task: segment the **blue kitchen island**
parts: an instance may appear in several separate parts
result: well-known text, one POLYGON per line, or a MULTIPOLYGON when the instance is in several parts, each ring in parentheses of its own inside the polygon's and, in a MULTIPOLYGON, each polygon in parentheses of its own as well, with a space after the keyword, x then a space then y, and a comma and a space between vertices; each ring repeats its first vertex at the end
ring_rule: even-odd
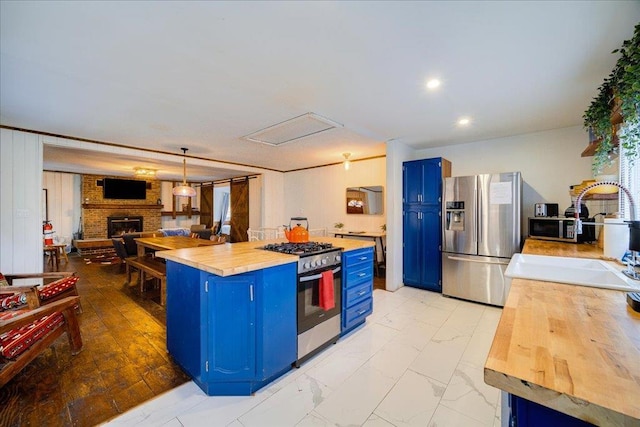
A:
MULTIPOLYGON (((249 395, 290 370, 297 359, 297 256, 266 251, 256 248, 269 242, 262 241, 230 244, 157 252, 157 256, 167 259, 167 349, 174 359, 207 395, 249 395)), ((327 238, 317 238, 345 249, 345 257, 350 253, 362 255, 370 253, 372 271, 372 242, 327 238)), ((369 287, 359 285, 367 291, 360 296, 359 303, 372 307, 372 279, 369 287)), ((361 313, 358 324, 363 324, 371 308, 361 313)), ((351 330, 356 326, 351 321, 344 330, 351 330)), ((346 266, 342 276, 349 274, 346 266)))

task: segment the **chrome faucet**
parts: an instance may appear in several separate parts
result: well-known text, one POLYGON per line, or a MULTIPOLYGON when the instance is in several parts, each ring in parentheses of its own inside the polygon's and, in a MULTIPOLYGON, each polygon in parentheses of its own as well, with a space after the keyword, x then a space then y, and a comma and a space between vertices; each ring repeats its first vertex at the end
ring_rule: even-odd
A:
MULTIPOLYGON (((575 205, 575 211, 574 215, 576 220, 575 230, 576 234, 582 234, 582 223, 579 216, 581 201, 583 197, 587 192, 596 187, 606 185, 612 185, 617 187, 624 191, 629 200, 631 221, 637 221, 635 203, 631 193, 627 188, 616 182, 610 181, 600 181, 602 182, 597 182, 586 187, 581 191, 576 200, 575 205)), ((636 280, 640 280, 640 275, 635 270, 635 266, 637 262, 638 252, 634 250, 631 250, 631 256, 627 263, 627 269, 623 273, 629 277, 636 280)), ((630 236, 631 234, 631 228, 630 230, 630 236)))

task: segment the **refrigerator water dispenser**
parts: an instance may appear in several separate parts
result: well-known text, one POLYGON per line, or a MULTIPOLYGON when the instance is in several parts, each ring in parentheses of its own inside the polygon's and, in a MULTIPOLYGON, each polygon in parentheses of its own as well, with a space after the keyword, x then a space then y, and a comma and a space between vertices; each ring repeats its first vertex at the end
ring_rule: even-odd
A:
POLYGON ((465 231, 465 220, 464 201, 453 201, 451 202, 446 202, 446 208, 445 223, 446 230, 459 231, 465 231))

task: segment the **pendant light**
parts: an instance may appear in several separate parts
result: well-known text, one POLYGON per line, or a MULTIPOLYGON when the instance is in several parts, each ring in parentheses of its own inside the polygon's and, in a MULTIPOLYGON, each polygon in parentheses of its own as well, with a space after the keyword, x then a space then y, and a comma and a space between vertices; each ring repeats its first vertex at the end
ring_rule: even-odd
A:
POLYGON ((186 180, 186 153, 188 150, 188 148, 180 148, 183 152, 183 180, 182 185, 174 187, 172 193, 174 196, 195 197, 196 195, 196 191, 192 186, 187 185, 186 180))
POLYGON ((343 157, 345 158, 344 163, 344 168, 345 170, 349 170, 350 166, 350 163, 349 158, 351 154, 352 153, 343 153, 343 157))

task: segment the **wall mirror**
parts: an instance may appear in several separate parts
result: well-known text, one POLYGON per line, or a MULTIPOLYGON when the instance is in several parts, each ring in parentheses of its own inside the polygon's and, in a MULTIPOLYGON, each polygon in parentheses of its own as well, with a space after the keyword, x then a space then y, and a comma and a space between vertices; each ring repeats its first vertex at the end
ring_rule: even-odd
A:
POLYGON ((383 202, 384 204, 383 190, 383 186, 365 186, 361 187, 348 187, 346 190, 346 214, 358 214, 379 215, 383 215, 383 202))

